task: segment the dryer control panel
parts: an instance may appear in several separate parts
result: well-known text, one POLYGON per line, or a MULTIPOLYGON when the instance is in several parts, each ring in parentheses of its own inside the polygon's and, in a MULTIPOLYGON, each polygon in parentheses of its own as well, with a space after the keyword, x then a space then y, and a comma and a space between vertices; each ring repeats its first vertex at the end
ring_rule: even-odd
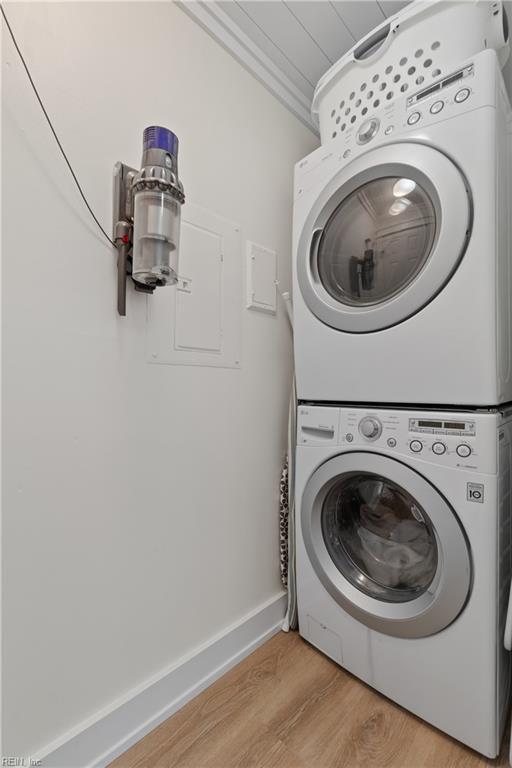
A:
POLYGON ((297 432, 297 445, 316 447, 340 447, 344 450, 370 450, 389 455, 481 472, 495 473, 496 469, 496 431, 498 415, 494 413, 481 414, 400 410, 300 405, 298 409, 297 432))
MULTIPOLYGON (((427 68, 415 80, 417 87, 413 90, 408 84, 401 82, 399 72, 397 83, 383 83, 390 89, 386 97, 379 91, 368 90, 357 121, 354 117, 339 124, 332 141, 328 141, 296 165, 295 180, 295 196, 298 200, 307 189, 318 183, 325 184, 330 169, 334 174, 360 155, 375 147, 403 140, 432 140, 424 130, 438 123, 455 118, 466 119, 468 113, 485 106, 497 108, 497 89, 504 87, 494 51, 484 50, 462 64, 458 69, 443 73, 439 70, 427 68)), ((467 130, 467 124, 462 122, 459 130, 467 130)))

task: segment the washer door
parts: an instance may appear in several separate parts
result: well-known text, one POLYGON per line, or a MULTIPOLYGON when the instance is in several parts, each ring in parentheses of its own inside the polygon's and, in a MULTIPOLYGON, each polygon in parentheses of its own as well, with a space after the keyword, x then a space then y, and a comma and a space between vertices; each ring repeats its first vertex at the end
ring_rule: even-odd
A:
POLYGON ((339 330, 357 333, 372 332, 395 325, 416 313, 436 296, 453 274, 464 253, 469 238, 471 222, 471 206, 466 183, 459 169, 442 153, 424 145, 409 143, 380 147, 358 158, 332 179, 315 202, 300 237, 297 256, 298 279, 303 297, 311 312, 324 323, 339 330))
POLYGON ((370 628, 389 635, 412 638, 435 634, 450 624, 462 610, 469 595, 471 582, 471 565, 468 545, 457 516, 446 500, 425 478, 399 461, 378 454, 354 452, 332 458, 317 469, 307 484, 302 501, 301 520, 304 543, 315 572, 332 597, 351 615, 370 628))

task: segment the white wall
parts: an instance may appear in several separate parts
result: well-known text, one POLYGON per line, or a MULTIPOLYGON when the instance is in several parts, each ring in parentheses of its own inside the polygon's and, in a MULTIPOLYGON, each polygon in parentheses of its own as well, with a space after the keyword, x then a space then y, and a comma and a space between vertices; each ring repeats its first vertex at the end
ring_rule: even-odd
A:
MULTIPOLYGON (((176 662, 183 655, 278 593, 278 478, 285 447, 286 405, 291 372, 290 334, 282 307, 277 318, 242 310, 242 370, 147 365, 145 361, 145 297, 130 292, 126 319, 115 312, 115 258, 84 208, 45 123, 11 43, 3 31, 3 164, 4 564, 4 755, 32 755, 176 662)), ((111 225, 111 172, 115 160, 139 165, 143 127, 155 123, 171 127, 181 139, 180 172, 189 200, 241 224, 244 237, 278 250, 281 285, 290 286, 290 242, 293 163, 316 147, 316 138, 182 11, 171 3, 7 3, 6 11, 57 130, 93 206, 108 231, 111 225)))

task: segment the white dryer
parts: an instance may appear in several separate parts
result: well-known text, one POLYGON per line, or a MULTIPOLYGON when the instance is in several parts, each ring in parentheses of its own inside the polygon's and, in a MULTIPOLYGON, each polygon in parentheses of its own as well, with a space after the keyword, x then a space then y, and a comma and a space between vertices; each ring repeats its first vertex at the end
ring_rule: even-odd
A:
POLYGON ((511 561, 511 470, 512 412, 430 411, 299 405, 296 474, 296 523, 299 634, 339 664, 394 701, 469 746, 492 758, 498 754, 509 701, 510 657, 504 643, 511 561))
POLYGON ((294 327, 298 398, 306 400, 490 406, 512 400, 511 319, 512 273, 511 258, 512 117, 495 50, 485 50, 462 64, 458 69, 398 97, 392 92, 402 88, 399 62, 388 84, 381 79, 352 103, 352 117, 341 117, 336 137, 297 164, 295 175, 294 218, 294 327), (355 112, 365 115, 366 120, 351 127, 355 112))

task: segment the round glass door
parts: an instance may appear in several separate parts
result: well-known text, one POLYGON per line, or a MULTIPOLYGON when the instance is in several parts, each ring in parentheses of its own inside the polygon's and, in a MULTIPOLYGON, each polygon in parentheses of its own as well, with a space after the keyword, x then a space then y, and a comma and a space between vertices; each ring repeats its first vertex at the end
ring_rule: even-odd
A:
POLYGON ((336 479, 323 501, 321 517, 322 531, 327 550, 337 568, 351 583, 367 595, 392 602, 403 602, 417 598, 426 591, 433 581, 438 566, 438 550, 434 529, 426 512, 409 492, 384 477, 362 472, 336 479))
POLYGON ((301 502, 301 532, 307 556, 321 583, 339 605, 355 618, 371 628, 386 634, 403 637, 421 637, 434 634, 449 625, 461 612, 469 595, 471 582, 471 565, 468 543, 455 512, 438 490, 416 471, 391 457, 357 451, 332 457, 315 471, 306 485, 301 502))
POLYGON ((331 215, 323 231, 317 251, 317 262, 319 278, 326 291, 335 301, 350 305, 373 305, 388 301, 407 287, 420 272, 431 252, 436 230, 436 216, 433 202, 421 185, 411 179, 392 176, 371 181, 349 194, 331 215))
POLYGON ((472 215, 468 186, 459 169, 442 153, 427 146, 411 142, 380 147, 362 154, 343 168, 327 182, 312 204, 298 241, 297 254, 297 277, 303 298, 310 311, 325 324, 339 330, 354 333, 374 332, 398 324, 418 312, 436 297, 452 276, 464 254, 469 239, 472 215))

